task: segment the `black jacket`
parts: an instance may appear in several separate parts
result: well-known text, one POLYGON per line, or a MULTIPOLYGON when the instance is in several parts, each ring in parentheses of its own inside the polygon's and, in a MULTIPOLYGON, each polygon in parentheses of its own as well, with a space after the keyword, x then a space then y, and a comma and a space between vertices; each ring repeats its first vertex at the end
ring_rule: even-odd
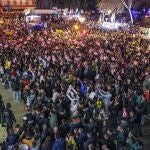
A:
POLYGON ((7 108, 4 110, 4 117, 6 124, 13 124, 13 122, 17 122, 16 121, 15 117, 11 109, 7 108))
POLYGON ((4 111, 5 110, 4 101, 3 103, 2 99, 0 99, 0 113, 4 111))

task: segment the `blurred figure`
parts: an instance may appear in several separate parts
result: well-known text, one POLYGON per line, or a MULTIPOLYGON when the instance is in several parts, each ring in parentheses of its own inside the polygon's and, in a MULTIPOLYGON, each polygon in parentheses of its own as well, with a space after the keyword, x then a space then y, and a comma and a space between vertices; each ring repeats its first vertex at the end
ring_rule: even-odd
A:
POLYGON ((4 113, 5 107, 2 97, 2 95, 0 95, 0 123, 3 128, 4 126, 4 113))
POLYGON ((9 130, 13 128, 14 121, 16 124, 16 119, 14 114, 11 109, 11 104, 9 103, 6 104, 6 109, 4 111, 4 118, 5 120, 7 133, 9 134, 9 130))

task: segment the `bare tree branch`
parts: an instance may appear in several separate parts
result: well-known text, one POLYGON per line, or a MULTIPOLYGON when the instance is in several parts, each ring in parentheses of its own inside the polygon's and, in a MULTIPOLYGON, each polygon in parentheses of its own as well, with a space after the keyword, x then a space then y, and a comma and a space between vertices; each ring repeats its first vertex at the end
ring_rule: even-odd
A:
POLYGON ((97 1, 97 5, 98 9, 103 10, 105 12, 107 12, 108 10, 112 10, 111 11, 116 13, 122 10, 123 8, 123 6, 120 0, 103 0, 101 1, 97 1))
POLYGON ((122 4, 128 9, 129 8, 125 1, 126 0, 121 0, 122 4))
POLYGON ((133 23, 133 17, 131 12, 131 8, 132 8, 133 0, 127 0, 127 2, 125 2, 125 0, 121 0, 122 3, 125 6, 126 9, 128 9, 130 15, 131 23, 133 23), (128 2, 128 3, 127 3, 128 2))

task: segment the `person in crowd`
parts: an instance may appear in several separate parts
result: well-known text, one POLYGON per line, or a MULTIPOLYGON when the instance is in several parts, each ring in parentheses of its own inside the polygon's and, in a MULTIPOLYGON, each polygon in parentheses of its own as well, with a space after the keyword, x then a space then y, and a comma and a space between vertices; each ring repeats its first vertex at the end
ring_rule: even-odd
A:
POLYGON ((6 146, 8 150, 12 150, 14 148, 18 141, 17 139, 17 135, 14 133, 13 129, 10 129, 10 131, 6 139, 6 146))
POLYGON ((19 102, 20 100, 20 82, 18 77, 13 77, 11 83, 12 81, 11 86, 13 94, 13 97, 15 102, 19 102))
POLYGON ((12 104, 8 103, 7 102, 6 107, 4 111, 4 118, 5 120, 7 133, 9 133, 9 129, 10 131, 13 127, 13 124, 16 123, 16 119, 14 114, 12 110, 11 109, 11 105, 12 104))
POLYGON ((67 21, 60 18, 49 17, 46 21, 47 26, 40 30, 25 23, 22 16, 17 13, 18 19, 15 18, 15 14, 3 14, 0 18, 4 19, 4 24, 0 24, 0 78, 4 87, 10 89, 15 102, 19 102, 23 100, 25 108, 25 114, 22 120, 22 125, 15 125, 15 132, 11 131, 16 120, 11 108, 11 102, 6 104, 6 109, 0 96, 0 117, 5 119, 8 134, 4 145, 9 148, 16 147, 34 150, 61 150, 65 149, 90 150, 96 149, 109 150, 117 150, 122 149, 127 146, 131 149, 138 149, 142 148, 140 141, 136 141, 135 137, 142 136, 142 129, 141 127, 144 123, 144 114, 146 114, 146 108, 149 103, 149 98, 148 94, 149 86, 149 57, 148 40, 142 38, 136 33, 134 38, 131 33, 134 29, 133 28, 125 29, 120 29, 116 31, 103 29, 91 28, 90 23, 86 22, 82 24, 74 20, 67 21), (132 132, 132 136, 128 133, 132 132))
POLYGON ((133 137, 132 132, 129 132, 129 134, 127 140, 127 147, 132 150, 132 149, 136 149, 143 150, 144 149, 143 144, 142 142, 137 140, 133 137))
POLYGON ((92 134, 92 132, 88 132, 87 135, 87 139, 84 144, 84 150, 88 150, 89 145, 91 144, 95 144, 96 143, 96 139, 92 134))
POLYGON ((79 128, 78 131, 77 143, 78 143, 80 149, 84 149, 84 143, 86 139, 86 132, 82 129, 84 128, 79 128))
POLYGON ((5 107, 2 97, 2 95, 0 95, 0 123, 3 128, 4 126, 4 113, 5 107))
POLYGON ((35 139, 34 138, 29 131, 27 131, 22 139, 22 143, 26 145, 30 148, 33 148, 35 145, 35 139))

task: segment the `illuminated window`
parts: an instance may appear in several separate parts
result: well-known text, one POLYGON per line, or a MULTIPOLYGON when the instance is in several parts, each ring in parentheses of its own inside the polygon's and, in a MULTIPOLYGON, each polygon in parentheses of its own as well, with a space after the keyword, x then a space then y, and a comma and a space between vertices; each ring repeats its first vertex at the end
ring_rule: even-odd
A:
POLYGON ((27 1, 28 0, 22 0, 22 5, 26 5, 27 1))
POLYGON ((21 1, 20 0, 16 0, 16 5, 21 5, 21 1))

